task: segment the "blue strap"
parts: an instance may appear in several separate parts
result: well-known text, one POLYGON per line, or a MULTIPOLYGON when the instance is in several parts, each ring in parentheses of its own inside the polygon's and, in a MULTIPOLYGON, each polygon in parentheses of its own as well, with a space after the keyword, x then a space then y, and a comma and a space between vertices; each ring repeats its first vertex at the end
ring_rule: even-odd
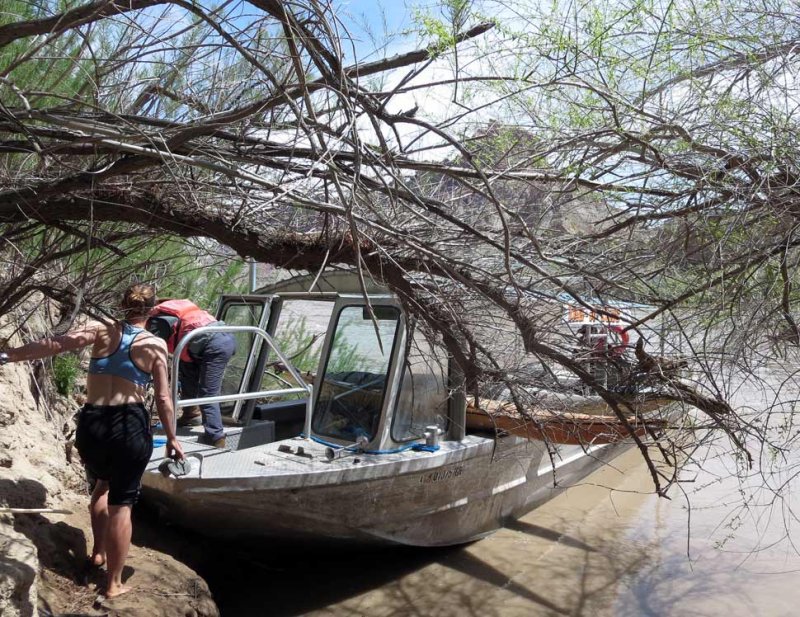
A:
POLYGON ((412 443, 395 449, 387 450, 360 450, 357 445, 348 446, 344 446, 330 442, 315 436, 307 436, 304 432, 299 435, 305 438, 309 438, 313 441, 322 445, 333 448, 335 450, 342 450, 355 452, 372 455, 383 455, 400 453, 409 450, 420 452, 435 452, 440 449, 440 445, 428 445, 424 443, 412 443))
POLYGON ((136 365, 130 355, 131 347, 135 338, 145 330, 131 325, 123 321, 120 341, 115 351, 107 356, 96 358, 91 358, 89 366, 89 373, 97 375, 111 375, 120 377, 141 386, 147 386, 152 378, 150 373, 145 372, 136 365))

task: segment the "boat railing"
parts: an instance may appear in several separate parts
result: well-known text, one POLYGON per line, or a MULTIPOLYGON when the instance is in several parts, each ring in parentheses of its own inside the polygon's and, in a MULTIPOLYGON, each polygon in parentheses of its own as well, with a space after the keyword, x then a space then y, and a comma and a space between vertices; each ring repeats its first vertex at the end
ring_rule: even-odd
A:
POLYGON ((250 326, 210 325, 197 328, 187 333, 179 342, 173 354, 172 367, 171 395, 175 413, 173 419, 173 430, 177 429, 177 409, 185 407, 213 403, 236 402, 260 398, 266 398, 298 394, 307 394, 305 425, 305 434, 310 435, 311 414, 313 402, 311 385, 307 384, 299 372, 282 352, 269 334, 259 327, 250 326), (255 365, 253 358, 256 346, 252 345, 238 393, 178 400, 178 380, 180 359, 183 351, 192 339, 203 334, 212 334, 214 333, 248 333, 260 337, 278 357, 297 383, 299 387, 248 392, 246 390, 250 382, 255 365))

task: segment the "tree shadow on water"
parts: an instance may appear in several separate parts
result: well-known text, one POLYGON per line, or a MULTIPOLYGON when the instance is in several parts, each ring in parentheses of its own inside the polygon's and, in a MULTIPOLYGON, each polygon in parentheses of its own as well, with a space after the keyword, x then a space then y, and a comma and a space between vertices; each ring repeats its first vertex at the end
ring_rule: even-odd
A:
POLYGON ((481 581, 502 589, 530 602, 540 606, 554 614, 561 615, 573 615, 571 611, 561 606, 544 596, 529 589, 524 585, 515 581, 507 574, 485 561, 466 551, 459 551, 447 557, 441 564, 467 575, 471 579, 481 581))
POLYGON ((595 548, 581 540, 560 532, 544 527, 520 520, 507 521, 504 525, 505 528, 563 544, 570 547, 580 549, 589 552, 596 552, 595 548))
POLYGON ((193 531, 166 525, 159 520, 155 511, 139 507, 135 512, 134 543, 167 553, 197 571, 207 582, 223 617, 230 615, 240 617, 270 615, 275 617, 305 614, 384 586, 397 579, 437 561, 458 548, 421 548, 401 547, 362 548, 337 546, 323 547, 316 544, 236 541, 210 539, 193 531))
MULTIPOLYGON (((245 617, 268 614, 276 616, 300 615, 328 608, 334 613, 340 610, 336 605, 350 603, 341 611, 368 610, 371 602, 386 602, 395 608, 395 614, 424 615, 432 587, 440 585, 441 567, 463 574, 463 590, 448 589, 448 600, 464 614, 482 615, 481 597, 471 597, 472 582, 486 583, 541 609, 543 615, 572 615, 572 604, 563 607, 558 600, 533 590, 491 561, 482 559, 472 547, 481 545, 477 543, 441 548, 391 547, 367 549, 343 546, 325 548, 318 545, 286 544, 212 540, 195 532, 166 525, 159 521, 155 511, 140 508, 136 513, 134 542, 169 554, 195 569, 208 583, 223 616, 233 615, 245 617), (379 596, 370 596, 368 592, 381 590, 379 596), (408 577, 420 570, 421 576, 408 577), (364 602, 365 608, 352 608, 364 602)), ((516 531, 564 545, 591 555, 597 552, 596 548, 566 534, 533 524, 517 521, 507 525, 516 531)))

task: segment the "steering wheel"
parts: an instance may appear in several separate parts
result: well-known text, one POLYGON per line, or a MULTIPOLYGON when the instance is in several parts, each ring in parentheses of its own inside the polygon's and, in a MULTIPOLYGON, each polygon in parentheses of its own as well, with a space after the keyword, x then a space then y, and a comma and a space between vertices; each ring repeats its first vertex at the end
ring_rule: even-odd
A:
POLYGON ((345 391, 333 397, 332 401, 337 401, 359 391, 363 390, 380 383, 385 379, 384 376, 380 376, 364 384, 356 385, 349 382, 341 381, 328 378, 324 379, 323 381, 337 387, 346 389, 345 391))

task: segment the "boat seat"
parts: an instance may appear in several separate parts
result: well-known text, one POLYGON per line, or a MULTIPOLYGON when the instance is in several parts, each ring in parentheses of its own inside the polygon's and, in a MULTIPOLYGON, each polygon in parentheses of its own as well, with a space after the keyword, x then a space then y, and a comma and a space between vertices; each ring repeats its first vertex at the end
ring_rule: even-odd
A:
POLYGON ((269 421, 275 424, 275 440, 282 440, 298 436, 303 431, 305 420, 307 398, 296 400, 282 401, 267 403, 262 403, 255 406, 253 414, 253 421, 269 421))
POLYGON ((273 402, 267 403, 261 403, 255 406, 254 410, 253 419, 268 420, 278 423, 304 421, 307 399, 303 399, 273 402))

